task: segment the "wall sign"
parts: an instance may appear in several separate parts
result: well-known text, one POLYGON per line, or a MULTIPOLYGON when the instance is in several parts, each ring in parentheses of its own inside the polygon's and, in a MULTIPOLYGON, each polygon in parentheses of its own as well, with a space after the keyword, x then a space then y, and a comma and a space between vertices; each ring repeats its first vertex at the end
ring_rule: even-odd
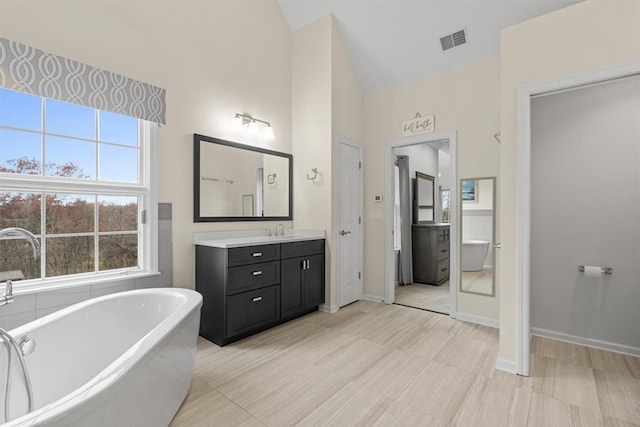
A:
POLYGON ((413 119, 407 120, 401 122, 402 128, 402 136, 408 136, 432 132, 434 131, 434 126, 435 116, 433 115, 422 117, 418 111, 413 119))

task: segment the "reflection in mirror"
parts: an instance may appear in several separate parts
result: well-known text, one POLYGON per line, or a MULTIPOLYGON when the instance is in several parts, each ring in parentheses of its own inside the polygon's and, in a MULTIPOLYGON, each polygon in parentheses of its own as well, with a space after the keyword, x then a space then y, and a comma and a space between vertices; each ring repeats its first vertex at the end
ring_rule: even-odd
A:
POLYGON ((435 223, 434 215, 435 213, 434 204, 434 187, 435 177, 420 172, 416 172, 416 177, 414 183, 414 198, 413 202, 414 208, 414 223, 416 224, 435 223))
POLYGON ((287 220, 292 218, 291 210, 292 206, 291 187, 292 155, 212 138, 195 134, 194 139, 194 222, 217 221, 287 220))
POLYGON ((495 296, 495 281, 494 268, 495 250, 493 246, 495 239, 495 178, 462 179, 460 183, 462 222, 460 257, 461 272, 460 291, 465 292, 491 296, 495 296))

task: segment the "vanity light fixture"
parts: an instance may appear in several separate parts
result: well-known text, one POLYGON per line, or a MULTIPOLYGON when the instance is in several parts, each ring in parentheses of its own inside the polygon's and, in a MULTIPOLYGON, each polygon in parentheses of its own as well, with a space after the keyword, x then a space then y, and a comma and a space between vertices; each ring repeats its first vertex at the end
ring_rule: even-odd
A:
POLYGON ((234 117, 234 122, 248 129, 250 133, 255 134, 261 133, 264 138, 271 140, 275 139, 274 133, 270 123, 266 121, 252 117, 251 115, 242 113, 236 113, 234 117), (259 124, 265 126, 260 133, 258 126, 259 124))

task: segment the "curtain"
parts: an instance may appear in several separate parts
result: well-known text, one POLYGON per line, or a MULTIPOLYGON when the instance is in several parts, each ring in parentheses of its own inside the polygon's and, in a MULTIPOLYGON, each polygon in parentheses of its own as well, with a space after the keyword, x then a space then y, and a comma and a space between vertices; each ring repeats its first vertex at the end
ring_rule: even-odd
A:
POLYGON ((50 53, 13 41, 0 38, 0 86, 5 88, 121 114, 161 124, 166 124, 165 115, 166 110, 164 89, 50 53))
POLYGON ((409 164, 409 157, 405 155, 396 156, 399 172, 400 217, 401 243, 399 266, 399 282, 402 284, 409 284, 413 282, 412 256, 411 221, 411 200, 410 187, 409 164))

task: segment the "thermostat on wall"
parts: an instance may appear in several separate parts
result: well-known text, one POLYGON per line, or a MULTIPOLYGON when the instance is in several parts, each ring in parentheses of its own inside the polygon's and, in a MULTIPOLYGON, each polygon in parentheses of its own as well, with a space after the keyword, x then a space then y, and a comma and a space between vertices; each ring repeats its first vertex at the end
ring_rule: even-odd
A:
POLYGON ((374 202, 378 203, 383 201, 383 197, 382 194, 376 194, 378 195, 374 195, 373 200, 374 198, 374 202))

